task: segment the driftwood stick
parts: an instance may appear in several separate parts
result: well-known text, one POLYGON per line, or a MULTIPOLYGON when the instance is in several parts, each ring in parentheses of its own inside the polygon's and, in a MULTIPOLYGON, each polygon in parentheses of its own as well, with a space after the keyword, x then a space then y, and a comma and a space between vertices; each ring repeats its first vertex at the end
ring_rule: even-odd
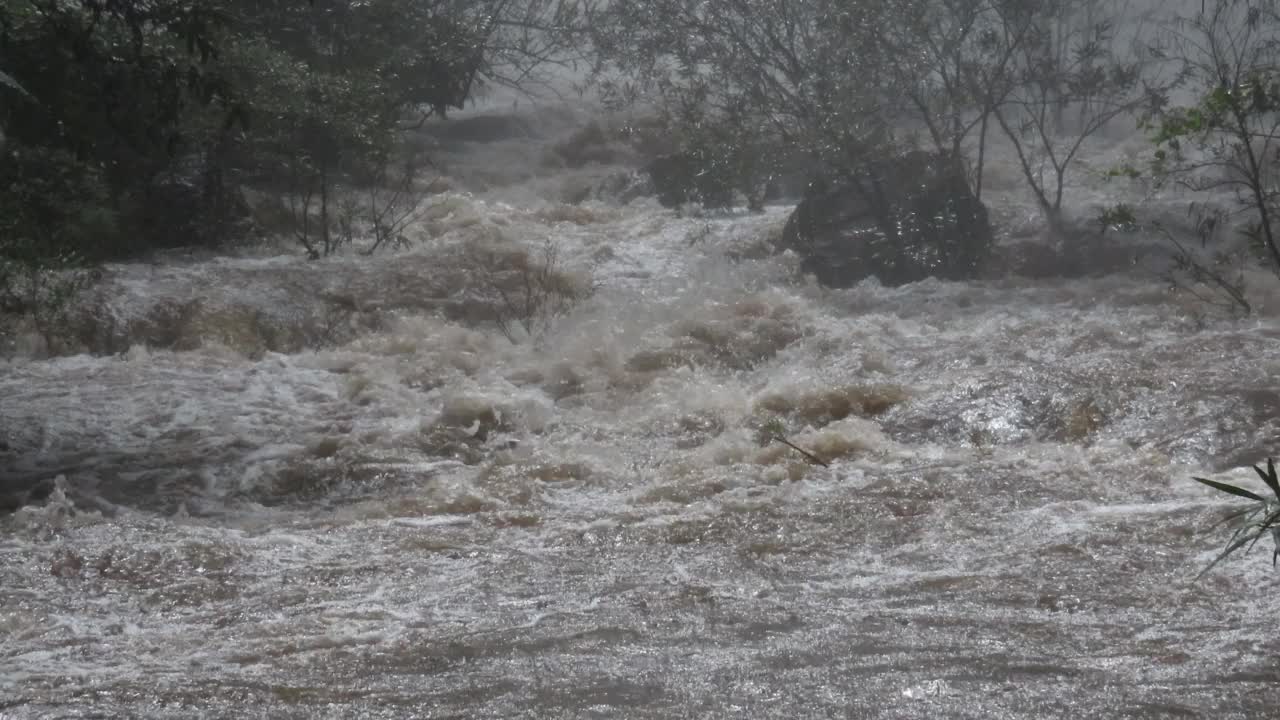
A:
POLYGON ((814 454, 796 445, 786 438, 780 435, 775 435, 774 439, 788 446, 801 454, 811 462, 824 467, 829 467, 829 464, 814 454))

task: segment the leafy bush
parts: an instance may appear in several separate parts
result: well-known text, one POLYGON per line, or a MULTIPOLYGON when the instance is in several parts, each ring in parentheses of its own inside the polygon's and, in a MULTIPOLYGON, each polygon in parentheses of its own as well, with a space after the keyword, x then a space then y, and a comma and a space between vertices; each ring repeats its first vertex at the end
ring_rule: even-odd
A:
POLYGON ((60 350, 67 314, 80 292, 92 282, 91 259, 104 239, 114 237, 118 219, 106 202, 107 192, 100 175, 63 150, 18 148, 8 153, 0 168, 0 203, 0 313, 25 320, 41 337, 48 351, 60 350))
POLYGON ((706 209, 721 209, 735 206, 741 197, 752 211, 762 209, 768 185, 781 170, 779 159, 785 155, 782 148, 741 109, 712 114, 695 105, 663 120, 677 146, 675 151, 657 158, 647 169, 661 202, 672 207, 696 202, 706 209))
POLYGON ((979 0, 880 2, 876 0, 786 0, 749 4, 736 0, 616 0, 594 26, 602 63, 601 83, 607 97, 619 104, 644 101, 668 115, 676 137, 692 151, 706 147, 704 172, 743 178, 771 174, 774 163, 759 151, 806 157, 820 174, 840 175, 928 143, 939 153, 967 157, 974 194, 980 199, 988 128, 1000 129, 1014 145, 1024 179, 1050 222, 1060 214, 1063 178, 1083 141, 1118 116, 1136 110, 1147 89, 1141 63, 1129 56, 1118 28, 1126 7, 1120 0, 1020 0, 1014 3, 979 0), (1079 117, 1073 128, 1064 120, 1069 110, 1079 117))
MULTIPOLYGON (((884 79, 875 49, 875 35, 893 8, 872 0, 763 3, 748 4, 730 0, 691 3, 686 0, 619 0, 610 4, 594 25, 595 43, 601 53, 601 85, 608 99, 620 105, 638 101, 654 105, 666 117, 685 151, 721 144, 736 132, 752 144, 773 143, 836 162, 857 155, 889 134, 891 119, 882 110, 884 79)), ((707 154, 733 163, 751 158, 745 146, 740 153, 719 151, 707 154)))
POLYGON ((115 215, 116 225, 77 248, 87 255, 131 255, 193 236, 213 244, 238 225, 222 222, 221 214, 245 215, 237 188, 247 182, 281 192, 313 196, 321 221, 304 243, 310 251, 330 252, 328 193, 337 181, 374 184, 393 153, 406 114, 442 115, 450 108, 460 108, 483 81, 503 82, 512 66, 526 79, 542 64, 559 61, 581 25, 587 0, 480 0, 474 4, 385 0, 354 3, 343 0, 156 0, 152 2, 5 0, 0 5, 0 124, 6 148, 70 158, 59 169, 78 168, 105 191, 94 195, 49 195, 52 204, 95 205, 115 215), (170 211, 175 186, 186 186, 181 210, 170 211), (184 218, 195 227, 172 227, 184 218))
POLYGON ((482 243, 469 248, 470 275, 474 302, 489 309, 490 318, 511 342, 516 343, 526 340, 538 341, 551 329, 557 319, 565 315, 590 294, 592 288, 567 270, 561 258, 559 245, 547 240, 536 252, 507 243, 482 243))
POLYGON ((352 226, 341 227, 337 187, 371 188, 363 214, 375 247, 399 246, 418 205, 412 177, 393 167, 405 123, 459 109, 484 81, 516 85, 534 78, 543 64, 572 61, 571 41, 579 35, 590 0, 479 0, 469 3, 404 0, 150 0, 0 0, 0 214, 0 310, 22 314, 47 301, 65 305, 70 291, 52 291, 71 269, 105 259, 133 258, 158 248, 195 244, 211 246, 252 234, 246 188, 277 197, 287 224, 276 229, 295 237, 311 256, 330 254, 344 243, 352 226))

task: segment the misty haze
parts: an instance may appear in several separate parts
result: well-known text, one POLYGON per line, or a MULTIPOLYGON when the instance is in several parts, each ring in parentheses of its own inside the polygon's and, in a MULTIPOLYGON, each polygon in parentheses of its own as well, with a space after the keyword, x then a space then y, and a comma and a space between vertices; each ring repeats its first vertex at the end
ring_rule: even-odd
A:
POLYGON ((0 0, 0 718, 1274 718, 1280 710, 1279 478, 1270 462, 1280 438, 1280 1, 1247 0, 0 0))

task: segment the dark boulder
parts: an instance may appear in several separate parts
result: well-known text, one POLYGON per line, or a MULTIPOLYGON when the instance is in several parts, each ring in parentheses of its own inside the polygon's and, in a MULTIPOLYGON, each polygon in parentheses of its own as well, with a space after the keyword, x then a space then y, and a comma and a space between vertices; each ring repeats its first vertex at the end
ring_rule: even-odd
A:
POLYGON ((814 274, 819 282, 830 287, 848 287, 871 275, 886 285, 899 285, 931 277, 955 280, 974 278, 986 263, 994 239, 986 208, 973 194, 960 161, 923 150, 872 163, 833 179, 814 180, 784 228, 781 245, 802 257, 801 271, 814 274))
POLYGON ((15 512, 25 506, 35 504, 46 500, 55 488, 53 480, 40 477, 25 477, 0 474, 0 517, 15 512))

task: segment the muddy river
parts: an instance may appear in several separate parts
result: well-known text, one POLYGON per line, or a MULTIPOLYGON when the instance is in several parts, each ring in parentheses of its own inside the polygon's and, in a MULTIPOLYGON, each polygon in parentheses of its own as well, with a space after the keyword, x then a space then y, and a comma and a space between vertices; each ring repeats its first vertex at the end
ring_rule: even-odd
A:
MULTIPOLYGON (((107 268, 99 298, 87 303, 99 352, 40 359, 16 344, 0 369, 0 467, 41 497, 0 519, 0 718, 606 718, 1066 718, 1273 717, 1280 700, 1279 596, 1267 546, 1193 581, 1226 540, 1209 526, 1239 504, 1189 480, 1194 474, 1258 485, 1248 465, 1280 450, 1280 286, 1259 275, 1251 318, 1222 318, 1140 268, 1067 277, 824 289, 796 276, 794 259, 760 251, 791 207, 704 218, 660 208, 654 200, 562 202, 569 173, 546 168, 538 143, 526 138, 466 149, 450 190, 433 196, 409 250, 315 260, 262 252, 219 258, 189 256, 107 268), (550 253, 572 296, 527 318, 485 290, 484 273, 547 260, 550 253), (777 431, 825 464, 772 439, 777 431)), ((1005 220, 1035 213, 992 183, 1005 220)), ((1083 201, 1108 191, 1082 186, 1083 201)))

